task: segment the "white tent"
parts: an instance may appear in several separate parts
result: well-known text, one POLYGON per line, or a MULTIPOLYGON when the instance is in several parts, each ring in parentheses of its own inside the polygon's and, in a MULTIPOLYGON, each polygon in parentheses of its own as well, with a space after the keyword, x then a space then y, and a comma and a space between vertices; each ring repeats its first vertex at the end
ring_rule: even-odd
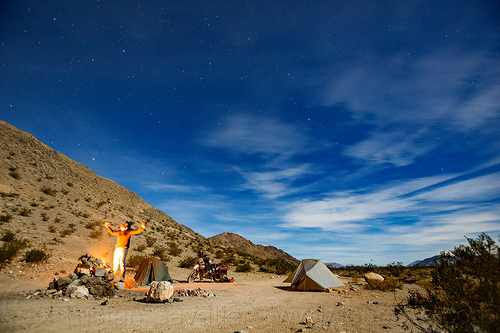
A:
POLYGON ((291 275, 283 282, 286 283, 291 283, 290 287, 292 290, 307 291, 322 291, 328 288, 345 286, 325 265, 322 261, 315 259, 304 259, 291 275))

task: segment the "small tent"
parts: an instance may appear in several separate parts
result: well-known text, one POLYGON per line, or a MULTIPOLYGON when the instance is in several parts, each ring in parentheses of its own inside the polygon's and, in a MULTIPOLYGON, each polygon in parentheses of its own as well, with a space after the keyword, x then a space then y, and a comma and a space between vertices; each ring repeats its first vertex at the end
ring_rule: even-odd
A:
POLYGON ((168 267, 163 264, 159 259, 152 257, 144 260, 141 264, 134 277, 134 279, 139 286, 144 286, 149 285, 153 281, 166 281, 173 282, 168 271, 168 267))
POLYGON ((290 288, 291 290, 306 291, 323 291, 328 288, 345 286, 325 265, 322 261, 315 259, 304 259, 289 277, 283 282, 286 283, 291 283, 290 288))

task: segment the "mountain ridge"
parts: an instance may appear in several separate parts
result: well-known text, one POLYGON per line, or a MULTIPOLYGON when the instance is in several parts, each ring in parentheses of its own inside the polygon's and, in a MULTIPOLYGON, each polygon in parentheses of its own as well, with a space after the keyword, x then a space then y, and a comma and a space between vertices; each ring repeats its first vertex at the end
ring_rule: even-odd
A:
POLYGON ((295 263, 300 262, 295 258, 282 250, 270 245, 266 246, 258 244, 255 244, 249 240, 235 233, 224 232, 222 233, 208 238, 208 240, 223 247, 228 248, 234 249, 248 254, 266 259, 273 259, 271 258, 283 259, 295 263))

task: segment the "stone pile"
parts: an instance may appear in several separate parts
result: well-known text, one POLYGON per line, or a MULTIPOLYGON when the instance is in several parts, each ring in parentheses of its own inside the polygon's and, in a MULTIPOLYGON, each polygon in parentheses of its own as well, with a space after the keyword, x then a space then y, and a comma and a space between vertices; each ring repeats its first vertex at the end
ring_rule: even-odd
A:
POLYGON ((115 292, 114 279, 114 274, 107 264, 87 253, 79 258, 77 267, 75 269, 74 273, 67 276, 56 278, 50 282, 47 289, 41 289, 29 292, 25 295, 27 299, 33 298, 48 297, 55 299, 61 298, 64 299, 72 298, 85 299, 99 299, 106 297, 113 296, 115 292))
POLYGON ((194 297, 202 297, 206 298, 208 297, 215 296, 215 294, 212 294, 201 288, 194 289, 190 288, 188 289, 179 289, 175 290, 173 297, 189 297, 187 296, 194 297))

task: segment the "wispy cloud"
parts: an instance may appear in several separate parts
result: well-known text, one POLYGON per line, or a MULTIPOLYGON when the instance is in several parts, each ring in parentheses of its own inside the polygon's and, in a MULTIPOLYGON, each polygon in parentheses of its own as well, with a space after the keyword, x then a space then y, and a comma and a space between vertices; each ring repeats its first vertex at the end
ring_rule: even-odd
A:
POLYGON ((283 164, 281 169, 265 171, 248 171, 246 172, 240 169, 240 173, 246 182, 242 187, 244 189, 248 189, 258 193, 269 199, 274 199, 300 192, 302 188, 296 185, 295 182, 315 173, 311 169, 309 164, 305 164, 301 165, 298 165, 287 168, 283 164))
POLYGON ((500 120, 500 85, 497 81, 483 78, 499 77, 500 69, 496 60, 484 53, 475 53, 463 54, 458 47, 450 47, 430 55, 417 57, 401 53, 384 59, 378 58, 331 70, 337 74, 332 81, 332 74, 326 74, 319 81, 324 80, 326 88, 320 102, 330 106, 345 102, 358 118, 373 126, 366 139, 346 148, 344 153, 362 163, 367 162, 403 166, 412 164, 419 158, 430 152, 444 140, 451 138, 458 133, 474 132, 480 128, 483 132, 494 131, 493 127, 489 126, 491 120, 500 120), (471 78, 471 73, 475 73, 477 79, 471 78))
POLYGON ((239 114, 231 117, 222 124, 222 128, 208 135, 204 142, 208 146, 228 149, 235 153, 246 155, 259 154, 270 156, 290 156, 298 151, 302 151, 307 144, 308 139, 292 125, 267 116, 254 116, 247 114, 239 114))
POLYGON ((203 186, 189 185, 174 184, 155 182, 148 182, 144 184, 145 188, 146 188, 152 191, 159 192, 171 192, 192 193, 208 192, 211 190, 203 186))
MULTIPOLYGON (((429 238, 448 232, 456 235, 457 231, 463 232, 500 230, 500 205, 496 204, 494 200, 500 197, 500 172, 484 175, 460 181, 450 181, 440 178, 419 179, 405 183, 397 183, 381 188, 361 191, 337 192, 331 193, 327 198, 320 200, 306 200, 288 204, 284 218, 283 227, 292 228, 315 228, 342 233, 371 233, 376 227, 386 231, 402 231, 405 227, 390 227, 395 224, 402 225, 402 221, 410 219, 412 227, 408 227, 412 232, 419 222, 426 221, 420 229, 425 229, 429 238), (466 221, 464 214, 469 218, 470 224, 463 224, 467 229, 457 228, 459 221, 466 221), (433 222, 437 215, 442 215, 439 227, 433 222), (418 193, 408 197, 407 193, 418 193), (469 207, 473 204, 474 210, 469 207)), ((460 179, 456 176, 450 176, 447 180, 460 179)))
POLYGON ((405 166, 413 163, 418 158, 429 152, 435 147, 434 143, 422 139, 426 137, 426 131, 422 130, 415 133, 408 133, 403 130, 390 132, 382 131, 378 131, 371 133, 369 138, 361 142, 346 148, 344 153, 349 156, 358 160, 362 160, 371 164, 391 164, 397 166, 405 166))

